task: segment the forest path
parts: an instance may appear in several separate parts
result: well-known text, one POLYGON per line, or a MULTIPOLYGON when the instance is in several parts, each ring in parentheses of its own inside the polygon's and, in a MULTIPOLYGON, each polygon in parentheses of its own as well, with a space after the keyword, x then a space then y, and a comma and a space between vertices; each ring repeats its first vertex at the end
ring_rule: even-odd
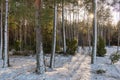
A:
MULTIPOLYGON (((7 68, 0 68, 0 80, 120 80, 120 61, 113 65, 110 64, 110 60, 109 58, 110 52, 113 53, 111 52, 115 51, 110 48, 107 49, 110 49, 105 57, 97 57, 97 61, 95 65, 91 64, 91 57, 85 53, 78 53, 74 56, 70 56, 56 55, 55 60, 55 67, 53 71, 52 71, 48 68, 47 67, 47 72, 43 75, 36 75, 35 72, 36 65, 36 61, 35 57, 29 56, 24 57, 22 56, 14 56, 10 57, 11 67, 7 68), (107 72, 103 74, 98 74, 97 75, 96 70, 100 70, 99 69, 105 70, 107 72)), ((46 56, 47 60, 49 61, 50 57, 51 56, 46 56)), ((85 52, 84 50, 83 52, 85 52)))
POLYGON ((49 74, 52 76, 49 76, 50 78, 46 80, 57 80, 55 79, 60 80, 91 80, 91 67, 90 63, 91 59, 89 55, 88 57, 88 55, 83 53, 84 54, 78 53, 74 56, 69 60, 68 59, 68 63, 67 61, 63 66, 59 68, 54 68, 56 69, 52 72, 47 72, 48 76, 49 74))

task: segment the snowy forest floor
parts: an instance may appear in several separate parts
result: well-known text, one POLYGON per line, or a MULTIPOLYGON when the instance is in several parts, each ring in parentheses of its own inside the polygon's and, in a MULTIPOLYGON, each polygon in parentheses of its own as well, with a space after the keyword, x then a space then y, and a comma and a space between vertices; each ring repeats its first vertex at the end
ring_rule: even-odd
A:
MULTIPOLYGON (((54 70, 50 70, 47 66, 46 69, 46 71, 44 75, 38 75, 35 73, 36 63, 35 55, 34 57, 30 56, 10 56, 10 61, 11 67, 7 68, 0 68, 0 80, 120 80, 120 61, 116 63, 113 65, 111 65, 111 62, 109 58, 110 54, 116 51, 116 47, 107 47, 107 55, 104 57, 97 57, 97 60, 96 65, 91 64, 91 59, 89 55, 87 54, 87 50, 82 51, 80 48, 79 53, 78 53, 74 56, 70 56, 56 55, 55 65, 55 69, 54 70), (100 70, 99 69, 105 70, 106 72, 102 74, 98 74, 97 75, 96 70, 100 70)), ((45 58, 46 60, 46 64, 49 65, 49 60, 50 58, 48 54, 45 58)))

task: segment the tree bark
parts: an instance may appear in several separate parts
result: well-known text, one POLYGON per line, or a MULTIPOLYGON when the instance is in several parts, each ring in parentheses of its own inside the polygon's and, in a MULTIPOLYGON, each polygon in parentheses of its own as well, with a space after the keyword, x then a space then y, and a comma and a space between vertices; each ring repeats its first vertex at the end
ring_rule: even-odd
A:
POLYGON ((5 39, 4 44, 4 56, 3 67, 5 67, 3 68, 8 67, 8 0, 6 0, 6 6, 5 19, 5 24, 4 37, 4 41, 5 39))
POLYGON ((94 11, 93 9, 94 13, 93 24, 94 22, 93 27, 93 43, 92 54, 91 63, 94 64, 96 63, 96 59, 97 45, 97 0, 94 0, 94 11))
POLYGON ((19 38, 20 42, 20 46, 19 44, 20 50, 21 52, 22 50, 22 18, 20 21, 20 25, 19 28, 20 26, 19 30, 20 34, 20 40, 19 38))
POLYGON ((108 38, 109 42, 108 45, 110 48, 111 44, 111 28, 108 28, 108 38))
POLYGON ((120 29, 118 25, 118 39, 117 48, 117 52, 119 52, 119 48, 120 38, 120 29))
POLYGON ((62 25, 63 37, 63 52, 66 53, 66 38, 65 31, 64 18, 64 0, 62 0, 62 25))
POLYGON ((0 20, 1 32, 1 36, 0 49, 0 60, 4 59, 2 58, 3 50, 3 16, 2 18, 3 14, 3 5, 1 1, 1 13, 0 17, 1 15, 0 20))
POLYGON ((56 33, 57 21, 57 8, 56 1, 54 0, 54 21, 53 25, 54 23, 53 30, 53 36, 52 45, 52 49, 51 54, 52 52, 50 63, 50 68, 54 68, 55 62, 55 56, 56 44, 56 33))
POLYGON ((24 46, 26 46, 27 42, 27 20, 25 20, 24 23, 24 46))
MULTIPOLYGON (((88 41, 88 47, 89 47, 89 50, 88 50, 89 53, 90 54, 91 51, 91 48, 90 47, 91 47, 91 41, 90 41, 90 25, 89 22, 90 21, 88 16, 88 23, 87 23, 87 27, 88 29, 87 29, 88 34, 87 34, 88 40, 87 41, 88 41)), ((88 15, 89 16, 89 15, 88 15)))
POLYGON ((36 58, 37 64, 36 62, 37 66, 36 70, 37 74, 43 74, 45 71, 44 59, 43 52, 42 37, 41 26, 41 22, 40 24, 41 20, 40 22, 41 12, 41 6, 42 8, 41 4, 42 6, 41 0, 36 0, 35 5, 36 3, 36 58))

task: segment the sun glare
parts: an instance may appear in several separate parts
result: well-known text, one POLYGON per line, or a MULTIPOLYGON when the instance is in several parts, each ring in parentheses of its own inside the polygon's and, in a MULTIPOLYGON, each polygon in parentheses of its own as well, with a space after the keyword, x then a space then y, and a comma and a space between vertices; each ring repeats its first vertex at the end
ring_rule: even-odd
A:
POLYGON ((90 17, 90 18, 94 18, 94 16, 91 12, 90 17))

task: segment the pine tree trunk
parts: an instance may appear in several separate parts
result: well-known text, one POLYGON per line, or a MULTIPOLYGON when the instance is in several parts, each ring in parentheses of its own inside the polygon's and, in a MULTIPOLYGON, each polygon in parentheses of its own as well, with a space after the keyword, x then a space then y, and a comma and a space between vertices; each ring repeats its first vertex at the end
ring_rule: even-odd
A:
MULTIPOLYGON (((118 39, 117 48, 117 52, 119 52, 119 47, 120 43, 119 45, 120 41, 120 25, 118 25, 118 39)), ((119 2, 119 10, 120 8, 120 0, 119 2)), ((120 16, 120 11, 119 13, 119 18, 120 16)))
POLYGON ((66 38, 65 31, 64 18, 64 0, 62 0, 62 25, 63 37, 63 52, 66 53, 66 38))
POLYGON ((8 67, 8 0, 6 0, 6 6, 5 19, 5 24, 4 37, 4 41, 5 39, 4 44, 4 56, 3 67, 5 67, 3 68, 8 67))
POLYGON ((96 59, 97 45, 97 0, 94 0, 94 11, 93 9, 94 13, 93 28, 93 43, 92 54, 91 63, 94 64, 96 63, 96 59))
POLYGON ((24 27, 24 48, 26 46, 27 42, 26 38, 27 40, 27 20, 25 20, 24 27))
POLYGON ((77 45, 79 50, 79 21, 80 23, 79 18, 79 14, 80 16, 79 11, 78 9, 78 18, 77 29, 77 45))
POLYGON ((0 18, 0 22, 1 34, 0 47, 0 68, 4 67, 3 66, 3 4, 1 0, 1 9, 0 18))
POLYGON ((22 20, 20 20, 20 30, 19 28, 20 36, 20 40, 19 38, 20 42, 20 44, 19 48, 20 46, 20 51, 22 51, 22 20))
POLYGON ((71 17, 72 19, 71 12, 70 10, 69 12, 70 21, 69 25, 68 30, 69 28, 69 40, 72 40, 72 35, 71 26, 72 26, 71 23, 72 25, 71 17))
POLYGON ((108 44, 110 48, 111 44, 111 31, 112 30, 108 29, 109 33, 108 36, 109 34, 108 38, 109 36, 109 44, 108 44))
POLYGON ((119 52, 119 48, 120 38, 120 29, 118 25, 118 39, 117 48, 117 52, 119 52))
MULTIPOLYGON (((88 17, 88 23, 87 23, 87 27, 88 29, 87 29, 87 32, 88 32, 88 47, 89 47, 89 50, 88 51, 90 55, 91 48, 90 48, 91 47, 91 41, 90 41, 90 24, 89 23, 90 20, 89 20, 89 17, 88 17)), ((88 15, 89 16, 89 15, 88 15)))
POLYGON ((73 36, 72 41, 74 39, 75 35, 75 26, 74 22, 75 24, 74 12, 74 5, 73 8, 73 12, 72 10, 73 15, 73 19, 72 26, 73 36))
POLYGON ((53 25, 54 23, 53 30, 53 35, 52 46, 52 50, 51 54, 52 52, 50 63, 50 67, 53 68, 54 68, 55 62, 55 55, 56 43, 56 33, 57 21, 57 8, 56 1, 54 0, 54 21, 53 25))
POLYGON ((43 74, 45 71, 44 59, 43 52, 42 37, 41 26, 41 22, 40 24, 41 20, 40 22, 41 12, 41 7, 42 3, 41 5, 41 0, 36 0, 36 58, 37 64, 36 62, 37 66, 36 70, 37 74, 43 74))
POLYGON ((0 60, 2 60, 3 48, 3 17, 2 19, 3 13, 3 4, 1 2, 1 13, 0 17, 1 15, 0 19, 1 23, 0 21, 1 31, 1 39, 0 42, 1 40, 0 45, 0 60))

